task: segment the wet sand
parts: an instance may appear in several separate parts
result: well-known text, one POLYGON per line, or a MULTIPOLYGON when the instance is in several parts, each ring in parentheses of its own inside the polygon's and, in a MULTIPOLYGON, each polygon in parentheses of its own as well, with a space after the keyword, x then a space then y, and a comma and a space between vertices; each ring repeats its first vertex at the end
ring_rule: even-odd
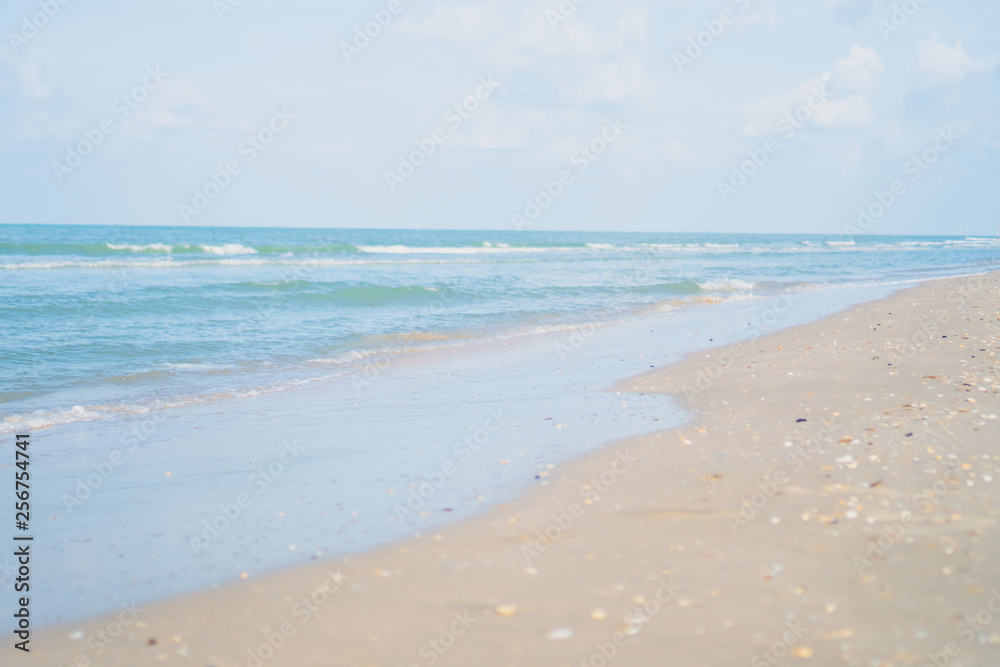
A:
POLYGON ((933 281, 822 320, 724 348, 702 351, 682 362, 624 382, 616 388, 625 407, 636 393, 671 394, 696 414, 689 426, 609 445, 599 452, 553 470, 526 497, 449 528, 353 558, 320 563, 69 625, 36 631, 25 664, 65 665, 344 666, 477 665, 682 665, 686 667, 785 664, 888 666, 1000 664, 1000 390, 996 356, 1000 348, 1000 273, 988 276, 933 281))

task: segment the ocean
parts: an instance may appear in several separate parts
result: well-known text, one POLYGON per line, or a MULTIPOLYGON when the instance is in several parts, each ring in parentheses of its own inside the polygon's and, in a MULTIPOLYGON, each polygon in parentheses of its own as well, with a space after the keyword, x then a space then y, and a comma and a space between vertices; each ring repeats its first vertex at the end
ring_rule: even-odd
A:
POLYGON ((577 327, 641 317, 647 313, 838 285, 883 284, 980 270, 1000 256, 1000 244, 993 238, 786 236, 663 234, 192 228, 70 226, 0 226, 0 312, 6 333, 0 340, 0 432, 87 420, 283 389, 329 376, 366 370, 364 360, 577 327))
MULTIPOLYGON (((365 551, 470 517, 541 483, 563 462, 622 438, 668 428, 689 418, 684 403, 672 397, 627 395, 608 390, 618 381, 691 354, 826 316, 922 280, 996 270, 1000 243, 989 237, 920 237, 271 229, 0 225, 0 442, 32 432, 34 564, 47 575, 36 583, 37 621, 50 624, 233 581, 316 559, 365 551)), ((11 561, 0 558, 0 590, 12 590, 11 561)))

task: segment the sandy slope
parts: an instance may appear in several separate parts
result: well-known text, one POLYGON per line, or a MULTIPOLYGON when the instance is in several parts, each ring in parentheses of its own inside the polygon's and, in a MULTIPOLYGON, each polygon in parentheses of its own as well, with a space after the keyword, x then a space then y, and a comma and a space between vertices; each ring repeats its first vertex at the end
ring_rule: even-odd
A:
POLYGON ((148 606, 133 618, 125 613, 36 633, 28 664, 253 666, 565 665, 700 666, 792 664, 865 666, 934 664, 999 665, 1000 659, 1000 383, 1000 273, 988 277, 936 281, 807 325, 769 335, 739 346, 699 353, 681 363, 623 383, 619 391, 675 393, 698 414, 691 426, 617 444, 560 469, 528 496, 469 522, 342 563, 319 564, 148 606))

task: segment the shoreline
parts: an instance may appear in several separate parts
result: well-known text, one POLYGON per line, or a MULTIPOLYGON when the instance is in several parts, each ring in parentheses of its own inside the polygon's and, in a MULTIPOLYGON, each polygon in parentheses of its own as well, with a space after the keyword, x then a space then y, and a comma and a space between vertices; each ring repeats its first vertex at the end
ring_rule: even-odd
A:
MULTIPOLYGON (((957 287, 976 278, 934 280, 820 320, 750 339, 747 350, 723 365, 726 347, 699 351, 677 363, 620 383, 613 391, 675 395, 697 411, 694 421, 681 427, 611 444, 557 468, 549 484, 465 521, 437 529, 435 533, 336 562, 324 562, 148 605, 98 659, 85 645, 92 633, 115 622, 115 616, 39 630, 31 658, 70 665, 80 653, 99 664, 250 664, 259 646, 271 646, 275 664, 421 665, 436 664, 594 664, 595 646, 608 646, 626 664, 658 664, 666 653, 689 665, 747 662, 794 631, 785 623, 809 628, 784 647, 789 656, 823 658, 818 664, 850 664, 844 654, 896 665, 914 661, 877 653, 879 642, 914 646, 939 645, 952 635, 941 610, 914 612, 901 609, 891 594, 900 574, 888 566, 929 534, 948 536, 954 546, 939 538, 910 575, 927 579, 930 559, 947 580, 963 570, 936 562, 961 551, 996 557, 988 538, 965 543, 939 526, 960 525, 964 532, 995 530, 995 510, 979 495, 1000 466, 981 444, 985 432, 995 446, 998 421, 985 419, 977 432, 963 420, 964 449, 979 448, 971 494, 987 507, 969 518, 904 525, 900 498, 912 493, 902 472, 910 441, 881 440, 873 408, 938 410, 936 402, 925 398, 890 407, 896 396, 875 396, 905 379, 924 381, 962 373, 962 365, 948 339, 917 338, 921 317, 951 336, 959 312, 991 312, 995 348, 998 273, 979 278, 989 289, 951 303, 957 287), (854 557, 876 529, 901 525, 905 533, 854 579, 854 557), (876 340, 898 321, 915 351, 911 359, 876 340), (802 390, 803 375, 831 392, 825 400, 802 390), (868 402, 841 388, 848 377, 869 390, 868 402), (908 640, 892 625, 908 615, 914 624, 908 640), (448 634, 454 644, 442 653, 430 643, 448 634), (716 375, 704 389, 692 383, 701 372, 716 375), (880 365, 861 366, 884 358, 896 363, 887 375, 880 365), (934 370, 935 352, 955 367, 934 370), (767 498, 744 513, 741 500, 767 498), (904 365, 931 369, 918 378, 904 365), (782 370, 749 372, 776 362, 782 370), (929 310, 913 298, 935 304, 929 310)), ((952 597, 982 602, 1000 579, 993 573, 977 582, 953 586, 952 597)), ((937 593, 911 584, 907 604, 921 608, 937 593)), ((919 431, 922 420, 909 428, 924 448, 954 449, 919 431)), ((975 398, 998 412, 997 389, 988 389, 975 398)), ((970 556, 965 571, 979 573, 990 558, 970 556)), ((942 502, 960 502, 956 490, 942 502)), ((964 371, 981 364, 965 358, 964 371)), ((1000 618, 992 630, 1000 638, 1000 618)), ((963 657, 975 654, 963 644, 963 657)))
POLYGON ((682 424, 691 415, 668 396, 629 397, 627 407, 607 388, 627 377, 673 363, 691 351, 810 321, 891 292, 883 287, 817 290, 785 300, 751 299, 673 311, 579 334, 561 331, 459 354, 443 351, 377 369, 364 385, 343 377, 326 385, 139 416, 116 423, 98 422, 41 433, 50 488, 35 509, 49 520, 39 525, 37 538, 52 546, 36 555, 39 567, 55 575, 33 587, 38 628, 82 620, 114 610, 125 599, 144 604, 326 559, 361 554, 477 515, 546 482, 553 470, 608 443, 682 424), (478 434, 490 440, 471 457, 463 441, 486 424, 489 410, 502 404, 513 419, 499 431, 478 434), (281 460, 282 443, 294 441, 303 448, 291 463, 281 460), (235 519, 231 505, 244 493, 249 496, 235 519), (418 487, 428 502, 409 504, 418 487), (273 466, 276 475, 260 476, 260 467, 273 466), (438 482, 433 489, 420 487, 429 478, 438 482), (441 486, 441 473, 456 472, 441 486))
MULTIPOLYGON (((610 308, 595 310, 573 320, 546 324, 522 324, 496 334, 441 332, 406 332, 385 335, 384 339, 359 345, 357 350, 346 348, 308 361, 308 372, 280 377, 262 377, 260 382, 194 392, 178 391, 161 396, 157 391, 138 397, 107 396, 88 400, 66 399, 70 392, 56 393, 57 401, 37 409, 18 408, 19 412, 0 414, 0 436, 28 429, 34 432, 56 427, 98 423, 203 405, 295 391, 315 385, 325 386, 345 378, 357 389, 371 384, 391 366, 425 366, 429 363, 440 363, 451 354, 457 358, 478 356, 498 347, 522 342, 530 346, 564 337, 556 346, 571 347, 570 341, 587 338, 597 329, 636 325, 653 316, 680 314, 705 306, 749 304, 782 301, 790 303, 814 293, 826 294, 833 290, 851 291, 897 289, 930 281, 966 277, 960 274, 953 276, 912 277, 904 279, 830 283, 811 283, 772 292, 745 293, 735 288, 705 289, 701 295, 676 295, 655 303, 617 312, 610 308)), ((130 378, 146 376, 159 371, 143 370, 131 376, 102 378, 119 386, 127 385, 130 378)), ((756 323, 753 330, 766 333, 771 330, 756 323)), ((443 302, 425 308, 428 314, 442 306, 443 302)), ((222 367, 217 372, 232 372, 222 367)))

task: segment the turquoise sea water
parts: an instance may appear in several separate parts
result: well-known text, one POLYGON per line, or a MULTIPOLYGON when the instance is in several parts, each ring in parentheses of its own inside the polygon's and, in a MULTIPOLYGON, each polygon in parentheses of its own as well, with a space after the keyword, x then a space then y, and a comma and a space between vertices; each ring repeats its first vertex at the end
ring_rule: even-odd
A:
POLYGON ((882 283, 981 270, 1000 255, 996 238, 783 236, 670 234, 563 233, 41 226, 0 226, 0 315, 5 332, 0 341, 0 431, 95 419, 233 396, 255 395, 332 375, 364 371, 365 360, 430 348, 460 347, 478 339, 509 337, 637 317, 644 312, 807 289, 822 284, 882 283))

